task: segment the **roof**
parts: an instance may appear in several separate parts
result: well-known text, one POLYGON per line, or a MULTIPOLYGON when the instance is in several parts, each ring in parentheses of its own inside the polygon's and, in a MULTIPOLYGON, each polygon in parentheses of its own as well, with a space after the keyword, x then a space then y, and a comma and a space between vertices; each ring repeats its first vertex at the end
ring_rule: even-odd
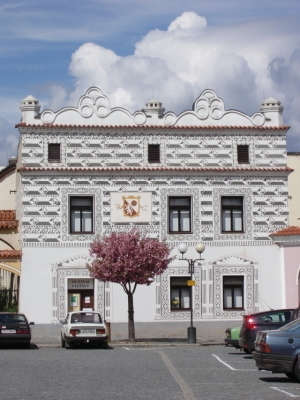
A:
POLYGON ((128 129, 151 130, 155 129, 174 130, 181 130, 179 129, 186 130, 230 130, 234 129, 239 130, 268 130, 266 131, 275 130, 286 130, 290 129, 290 126, 271 126, 267 127, 259 126, 238 126, 230 125, 226 126, 216 125, 190 126, 179 126, 149 125, 146 126, 142 125, 84 125, 62 124, 32 124, 28 124, 25 122, 21 122, 15 125, 16 128, 22 127, 39 128, 37 129, 45 128, 43 129, 55 128, 94 128, 111 129, 115 128, 128 129))
POLYGON ((298 226, 291 226, 282 230, 275 232, 269 235, 272 236, 287 236, 300 235, 300 227, 298 226))
POLYGON ((21 250, 1 250, 0 253, 0 258, 18 258, 22 256, 22 254, 21 250))
POLYGON ((0 171, 0 179, 6 176, 7 174, 16 169, 16 164, 11 164, 13 165, 9 165, 5 167, 5 168, 0 171))
POLYGON ((210 172, 214 171, 221 172, 257 172, 261 171, 278 172, 290 172, 295 171, 291 168, 287 167, 257 167, 253 168, 241 167, 126 167, 122 166, 116 167, 40 167, 25 166, 18 168, 18 172, 27 171, 89 171, 94 171, 98 172, 105 171, 177 171, 175 172, 181 171, 210 172))

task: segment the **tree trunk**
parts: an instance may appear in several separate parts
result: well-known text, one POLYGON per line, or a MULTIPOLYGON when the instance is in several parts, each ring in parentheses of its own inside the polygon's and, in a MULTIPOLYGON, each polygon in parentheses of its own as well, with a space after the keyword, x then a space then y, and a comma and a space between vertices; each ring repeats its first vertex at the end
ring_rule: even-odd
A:
POLYGON ((133 342, 135 341, 135 337, 134 318, 134 314, 133 297, 133 293, 127 293, 128 297, 128 335, 129 341, 133 342))

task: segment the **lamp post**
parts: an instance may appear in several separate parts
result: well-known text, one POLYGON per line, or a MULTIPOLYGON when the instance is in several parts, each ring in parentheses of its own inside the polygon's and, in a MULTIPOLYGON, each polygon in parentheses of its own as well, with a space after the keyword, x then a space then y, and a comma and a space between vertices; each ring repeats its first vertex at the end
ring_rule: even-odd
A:
MULTIPOLYGON (((191 276, 191 281, 194 281, 195 264, 196 264, 203 260, 201 256, 205 249, 205 245, 202 243, 198 243, 195 247, 196 251, 200 254, 200 258, 195 260, 184 258, 183 256, 187 251, 188 247, 185 243, 181 243, 178 247, 178 251, 180 252, 182 256, 181 259, 187 261, 188 263, 189 269, 189 273, 191 276)), ((187 339, 188 343, 196 343, 196 327, 193 326, 193 288, 192 291, 190 298, 190 327, 188 327, 187 332, 187 339)))

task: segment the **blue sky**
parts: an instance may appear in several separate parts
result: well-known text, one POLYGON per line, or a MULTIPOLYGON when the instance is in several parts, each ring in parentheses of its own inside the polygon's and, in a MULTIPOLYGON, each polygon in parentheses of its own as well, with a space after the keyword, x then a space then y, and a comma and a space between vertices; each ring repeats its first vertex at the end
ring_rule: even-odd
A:
POLYGON ((153 92, 167 110, 180 112, 191 107, 194 100, 206 87, 213 89, 224 99, 226 109, 235 108, 250 114, 257 112, 263 99, 272 96, 281 101, 284 108, 284 123, 292 126, 288 135, 288 150, 300 152, 300 0, 294 0, 213 0, 208 1, 198 0, 128 0, 50 0, 37 1, 33 0, 1 0, 0 5, 0 165, 6 165, 8 157, 16 155, 19 132, 13 127, 21 118, 19 106, 22 99, 30 94, 39 98, 42 108, 58 109, 68 105, 76 105, 79 97, 92 85, 100 87, 111 100, 112 106, 121 106, 133 111, 143 108, 145 103, 152 98, 153 92))

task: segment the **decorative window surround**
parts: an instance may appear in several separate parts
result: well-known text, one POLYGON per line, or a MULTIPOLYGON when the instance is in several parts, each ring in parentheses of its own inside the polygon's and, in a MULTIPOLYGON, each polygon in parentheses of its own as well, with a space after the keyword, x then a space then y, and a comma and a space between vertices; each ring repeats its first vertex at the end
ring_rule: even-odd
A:
POLYGON ((43 142, 44 146, 44 163, 42 163, 46 166, 56 167, 57 166, 65 166, 66 164, 66 141, 61 135, 58 139, 56 136, 49 135, 49 136, 44 138, 43 142), (50 143, 55 143, 60 144, 60 161, 58 162, 49 161, 48 156, 49 158, 48 149, 48 144, 50 143))
MULTIPOLYGON (((86 267, 86 263, 91 259, 85 255, 78 255, 52 264, 52 292, 53 294, 52 299, 53 321, 54 323, 64 319, 67 313, 68 295, 67 280, 73 278, 73 279, 84 278, 90 278, 89 272, 86 267)), ((100 312, 103 317, 104 315, 104 283, 95 279, 95 286, 94 290, 95 296, 95 303, 94 307, 96 311, 100 312)))
MULTIPOLYGON (((190 318, 190 310, 186 311, 171 311, 170 302, 170 276, 188 276, 188 264, 186 267, 170 266, 161 276, 161 315, 156 315, 155 319, 174 320, 186 320, 190 318)), ((193 314, 194 318, 201 319, 201 291, 202 271, 200 266, 195 268, 195 272, 194 277, 197 283, 193 290, 193 314)), ((179 263, 180 259, 176 262, 179 263)))
POLYGON ((161 206, 161 240, 166 240, 172 243, 177 242, 182 242, 199 241, 200 235, 200 211, 199 207, 200 199, 200 188, 183 187, 179 188, 174 187, 172 188, 164 188, 160 190, 161 198, 160 202, 161 206), (191 212, 192 224, 192 233, 188 234, 168 234, 168 196, 191 196, 191 202, 192 208, 191 212))
POLYGON ((233 149, 232 148, 233 158, 233 167, 238 167, 245 166, 250 167, 248 166, 255 167, 256 165, 255 160, 255 148, 253 139, 249 138, 241 137, 239 138, 234 138, 232 143, 233 149), (240 145, 248 145, 249 147, 249 163, 245 164, 242 164, 238 163, 238 159, 237 146, 240 145))
POLYGON ((61 192, 62 218, 62 241, 78 241, 82 242, 86 241, 91 242, 95 237, 97 235, 101 233, 102 221, 101 191, 101 188, 91 187, 82 187, 78 188, 71 187, 67 188, 62 188, 61 192), (94 234, 70 234, 69 231, 69 197, 75 195, 94 195, 94 234))
POLYGON ((166 165, 166 156, 165 141, 165 137, 148 135, 150 136, 146 138, 144 138, 143 143, 143 165, 149 167, 154 167, 159 166, 157 167, 162 167, 166 165), (152 163, 154 162, 149 163, 148 158, 148 145, 150 144, 155 144, 160 146, 160 162, 158 163, 152 163))
POLYGON ((240 188, 219 188, 213 189, 213 200, 214 222, 214 240, 253 240, 252 229, 252 189, 246 188, 240 188), (229 233, 221 233, 221 197, 224 196, 233 196, 231 195, 242 196, 244 197, 243 211, 244 213, 244 232, 235 234, 229 233))
POLYGON ((244 259, 239 256, 232 255, 224 258, 212 263, 214 279, 214 316, 216 318, 239 318, 244 314, 248 314, 256 311, 256 300, 258 287, 257 280, 257 271, 258 267, 256 263, 252 261, 244 259), (244 275, 244 310, 238 311, 227 311, 223 309, 223 281, 222 276, 235 275, 233 276, 244 275))

